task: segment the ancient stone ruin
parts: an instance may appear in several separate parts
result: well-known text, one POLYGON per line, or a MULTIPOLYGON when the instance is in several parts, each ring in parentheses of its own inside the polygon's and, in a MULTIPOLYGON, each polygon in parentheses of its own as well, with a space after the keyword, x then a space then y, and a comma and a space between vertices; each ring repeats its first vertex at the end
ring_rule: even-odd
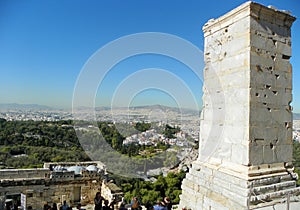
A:
POLYGON ((4 209, 5 204, 10 200, 16 201, 21 199, 21 207, 25 210, 27 206, 31 206, 35 209, 42 209, 45 202, 52 206, 53 203, 62 204, 64 200, 70 205, 76 206, 79 202, 83 205, 90 204, 94 204, 94 198, 96 193, 100 190, 103 197, 110 202, 114 199, 121 200, 123 194, 120 189, 116 189, 113 183, 106 183, 106 166, 96 160, 92 162, 67 162, 45 163, 43 168, 27 169, 6 169, 0 170, 0 210, 4 209), (110 189, 112 185, 115 189, 110 189))
POLYGON ((300 188, 296 187, 296 175, 293 170, 292 161, 292 114, 290 104, 292 100, 292 69, 289 60, 291 56, 291 26, 295 18, 285 11, 280 11, 272 7, 266 7, 253 2, 247 2, 217 19, 208 21, 203 28, 205 40, 205 56, 203 108, 201 116, 199 156, 184 180, 182 186, 182 192, 179 209, 186 207, 194 210, 207 209, 288 209, 300 209, 300 204, 299 200, 300 188))

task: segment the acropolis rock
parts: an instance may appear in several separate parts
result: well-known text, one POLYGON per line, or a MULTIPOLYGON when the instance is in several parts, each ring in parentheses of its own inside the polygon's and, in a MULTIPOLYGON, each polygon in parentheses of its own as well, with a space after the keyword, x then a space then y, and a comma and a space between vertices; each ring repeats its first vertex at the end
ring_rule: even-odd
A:
POLYGON ((292 68, 289 60, 291 56, 291 25, 296 19, 287 12, 278 10, 273 7, 266 7, 254 2, 247 2, 217 19, 209 20, 204 26, 205 47, 204 51, 206 66, 204 70, 203 103, 203 109, 201 116, 199 157, 193 164, 182 185, 182 192, 179 209, 185 207, 192 210, 231 209, 300 209, 300 204, 299 200, 300 188, 296 187, 297 176, 292 165, 292 152, 293 148, 292 135, 292 109, 290 104, 292 100, 292 68))

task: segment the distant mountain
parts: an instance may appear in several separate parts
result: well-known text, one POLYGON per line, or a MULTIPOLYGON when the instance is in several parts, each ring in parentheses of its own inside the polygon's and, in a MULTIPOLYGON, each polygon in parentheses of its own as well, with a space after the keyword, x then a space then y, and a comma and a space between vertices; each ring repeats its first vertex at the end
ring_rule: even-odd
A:
POLYGON ((4 104, 0 104, 0 110, 31 110, 52 110, 54 109, 48 106, 35 104, 26 104, 10 103, 2 103, 4 104))
MULTIPOLYGON (((152 110, 156 110, 158 109, 166 112, 167 111, 171 111, 179 113, 183 112, 185 114, 191 114, 197 116, 199 116, 199 111, 201 110, 194 110, 186 108, 182 108, 182 109, 175 107, 171 107, 163 105, 155 104, 157 105, 151 105, 139 106, 129 107, 130 110, 139 110, 146 109, 151 111, 152 110)), ((49 106, 36 104, 28 104, 8 103, 0 103, 0 111, 13 110, 35 110, 39 111, 44 110, 56 110, 56 109, 49 106)), ((95 107, 96 111, 109 110, 111 109, 111 107, 107 107, 101 106, 103 107, 95 107)), ((293 120, 300 120, 300 113, 293 113, 293 120)), ((126 110, 129 108, 127 107, 117 107, 114 109, 119 110, 126 110)), ((79 108, 83 110, 86 109, 90 109, 86 107, 81 107, 79 108)))
POLYGON ((293 113, 293 120, 300 120, 300 113, 293 113))
POLYGON ((199 113, 199 110, 196 110, 185 108, 172 107, 156 104, 157 105, 152 105, 140 106, 130 107, 131 110, 148 109, 153 110, 158 109, 164 111, 172 111, 180 113, 181 112, 195 114, 195 113, 199 113))

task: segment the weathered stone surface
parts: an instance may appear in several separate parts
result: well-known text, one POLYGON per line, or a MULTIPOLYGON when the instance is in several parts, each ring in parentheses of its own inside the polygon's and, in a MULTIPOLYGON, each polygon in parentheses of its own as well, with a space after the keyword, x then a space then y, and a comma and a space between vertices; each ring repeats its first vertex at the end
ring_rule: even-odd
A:
MULTIPOLYGON (((292 71, 289 59, 291 55, 291 47, 290 28, 295 18, 286 13, 262 6, 253 2, 248 2, 217 19, 209 21, 203 28, 205 40, 205 56, 206 66, 204 70, 203 109, 201 116, 199 158, 193 165, 182 185, 182 193, 179 208, 186 206, 194 210, 205 209, 250 209, 261 208, 268 205, 280 210, 280 203, 287 201, 287 195, 297 196, 300 192, 295 183, 292 166, 284 163, 292 161, 292 142, 291 129, 292 117, 290 104, 292 99, 292 71)), ((300 202, 292 205, 300 206, 300 202)))
MULTIPOLYGON (((96 192, 100 191, 103 182, 105 166, 104 166, 99 162, 68 162, 64 163, 45 163, 44 168, 32 169, 22 169, 16 170, 14 169, 0 170, 0 197, 5 197, 9 195, 20 195, 21 193, 26 196, 26 202, 27 206, 31 205, 35 209, 43 209, 44 202, 48 202, 50 204, 54 203, 61 204, 65 199, 69 204, 74 205, 80 201, 83 205, 92 204, 96 192), (98 167, 99 171, 83 171, 79 174, 77 174, 73 171, 54 171, 49 168, 56 165, 65 166, 79 165, 84 166, 93 165, 98 167)), ((4 208, 4 203, 0 201, 0 209, 4 208)))

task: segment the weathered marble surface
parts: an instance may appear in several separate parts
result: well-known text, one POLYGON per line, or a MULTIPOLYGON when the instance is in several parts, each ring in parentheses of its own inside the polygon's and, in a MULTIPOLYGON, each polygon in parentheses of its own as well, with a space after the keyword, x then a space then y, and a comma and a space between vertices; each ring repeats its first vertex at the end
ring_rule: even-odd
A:
POLYGON ((290 202, 300 207, 300 203, 296 203, 300 190, 295 183, 296 176, 293 171, 292 160, 292 116, 290 104, 292 100, 292 69, 289 60, 291 56, 291 45, 290 28, 295 18, 286 13, 251 2, 247 2, 218 19, 208 21, 203 28, 205 40, 205 56, 203 108, 201 116, 199 157, 184 181, 182 185, 183 192, 181 196, 180 208, 185 206, 195 210, 202 209, 252 209, 273 206, 286 201, 288 196, 290 202))

